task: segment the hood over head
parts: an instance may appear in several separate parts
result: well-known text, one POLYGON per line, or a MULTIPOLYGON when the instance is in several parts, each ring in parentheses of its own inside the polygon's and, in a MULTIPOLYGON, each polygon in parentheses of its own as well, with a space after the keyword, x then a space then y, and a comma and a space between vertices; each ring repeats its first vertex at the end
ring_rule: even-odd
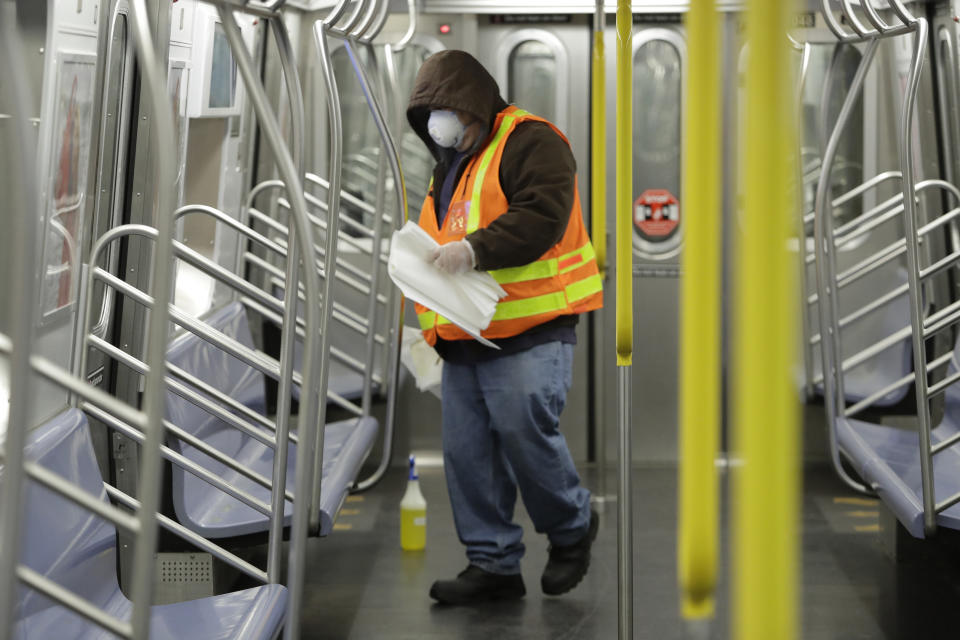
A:
POLYGON ((481 136, 476 146, 482 144, 492 127, 498 113, 508 106, 500 94, 497 83, 485 68, 470 54, 460 50, 446 50, 437 53, 426 59, 417 74, 407 109, 407 118, 412 128, 423 141, 437 160, 451 151, 439 148, 428 133, 427 124, 431 109, 446 109, 462 111, 487 124, 487 135, 481 136))

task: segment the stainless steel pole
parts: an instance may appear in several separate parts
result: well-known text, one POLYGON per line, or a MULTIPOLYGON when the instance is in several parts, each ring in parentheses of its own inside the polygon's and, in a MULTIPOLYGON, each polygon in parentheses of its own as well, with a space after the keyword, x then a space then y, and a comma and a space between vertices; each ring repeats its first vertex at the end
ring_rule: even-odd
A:
POLYGON ((10 223, 11 296, 15 303, 6 306, 13 345, 10 359, 10 401, 5 440, 2 444, 3 475, 0 479, 0 638, 8 640, 14 623, 13 614, 17 597, 17 567, 19 559, 24 476, 23 471, 23 451, 27 436, 31 379, 29 361, 32 344, 36 288, 34 281, 36 266, 35 246, 38 209, 35 148, 29 125, 30 102, 29 86, 21 41, 17 29, 17 4, 12 0, 4 0, 0 5, 0 51, 5 62, 0 76, 8 80, 3 84, 13 97, 13 122, 20 158, 14 165, 19 174, 14 181, 13 197, 5 203, 12 215, 3 215, 10 223))
MULTIPOLYGON (((293 380, 294 356, 297 334, 298 277, 300 264, 295 225, 291 224, 288 228, 285 280, 287 288, 284 298, 283 318, 279 359, 280 365, 280 378, 278 388, 276 426, 276 444, 272 474, 273 488, 271 492, 271 512, 268 542, 267 573, 270 583, 278 583, 280 579, 283 535, 286 503, 285 499, 293 380)), ((276 41, 288 95, 288 101, 291 113, 291 153, 300 185, 290 185, 290 188, 302 188, 305 178, 304 155, 305 123, 303 94, 292 46, 281 15, 268 19, 276 41)), ((305 268, 312 267, 305 263, 305 268)))

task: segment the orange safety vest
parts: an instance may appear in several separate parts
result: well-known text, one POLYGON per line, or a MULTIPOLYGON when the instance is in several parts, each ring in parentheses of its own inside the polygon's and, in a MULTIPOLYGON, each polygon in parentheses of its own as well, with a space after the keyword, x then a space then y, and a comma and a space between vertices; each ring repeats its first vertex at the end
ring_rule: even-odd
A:
MULTIPOLYGON (((577 188, 567 228, 561 240, 536 261, 524 266, 495 270, 489 272, 509 295, 499 301, 490 326, 480 334, 487 339, 508 338, 563 315, 577 314, 602 308, 602 280, 599 274, 594 251, 583 221, 577 188)), ((458 241, 478 229, 485 228, 508 210, 509 204, 500 184, 499 170, 507 138, 519 123, 527 121, 545 122, 569 144, 566 137, 550 122, 510 105, 498 114, 494 127, 494 134, 484 149, 472 157, 454 192, 442 228, 438 228, 432 191, 426 196, 419 218, 419 225, 440 244, 458 241)), ((426 342, 432 346, 439 337, 445 340, 472 339, 469 335, 445 318, 417 303, 415 307, 426 342)))

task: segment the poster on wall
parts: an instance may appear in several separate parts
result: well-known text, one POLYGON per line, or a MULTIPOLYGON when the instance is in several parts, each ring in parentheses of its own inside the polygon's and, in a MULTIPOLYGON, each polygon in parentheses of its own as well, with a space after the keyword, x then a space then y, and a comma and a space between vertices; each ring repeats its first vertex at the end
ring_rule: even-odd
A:
POLYGON ((43 258, 44 267, 41 288, 42 319, 48 320, 72 305, 76 301, 85 202, 90 155, 96 56, 73 54, 61 54, 52 117, 52 145, 47 188, 43 258))

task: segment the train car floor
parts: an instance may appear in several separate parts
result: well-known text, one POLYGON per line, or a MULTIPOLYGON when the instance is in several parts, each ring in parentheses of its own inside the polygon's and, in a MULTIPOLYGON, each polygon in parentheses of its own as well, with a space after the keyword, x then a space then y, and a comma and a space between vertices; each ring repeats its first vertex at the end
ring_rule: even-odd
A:
MULTIPOLYGON (((303 637, 332 640, 417 639, 611 639, 617 637, 617 554, 616 503, 610 503, 603 514, 589 574, 577 588, 560 598, 542 595, 538 581, 547 557, 545 537, 537 535, 519 501, 517 517, 525 529, 527 552, 522 568, 528 594, 522 601, 459 607, 437 606, 427 594, 434 579, 452 577, 466 566, 464 552, 456 536, 441 469, 424 468, 421 473, 422 490, 428 502, 428 537, 425 552, 403 552, 399 544, 399 504, 405 485, 404 470, 392 470, 374 491, 349 498, 331 537, 310 540, 306 594, 302 609, 303 637)), ((957 637, 956 607, 960 599, 957 564, 942 561, 917 565, 896 564, 884 554, 879 541, 879 503, 847 491, 826 466, 813 466, 806 469, 803 505, 803 628, 799 638, 822 640, 928 640, 957 637)), ((679 614, 675 560, 676 522, 676 469, 639 467, 634 470, 635 639, 680 640, 686 637, 679 614)), ((711 639, 730 638, 728 584, 722 584, 711 639)), ((582 471, 588 486, 596 486, 591 469, 582 471)), ((611 473, 607 487, 616 488, 616 479, 611 473)), ((729 539, 724 525, 724 545, 729 539)))

